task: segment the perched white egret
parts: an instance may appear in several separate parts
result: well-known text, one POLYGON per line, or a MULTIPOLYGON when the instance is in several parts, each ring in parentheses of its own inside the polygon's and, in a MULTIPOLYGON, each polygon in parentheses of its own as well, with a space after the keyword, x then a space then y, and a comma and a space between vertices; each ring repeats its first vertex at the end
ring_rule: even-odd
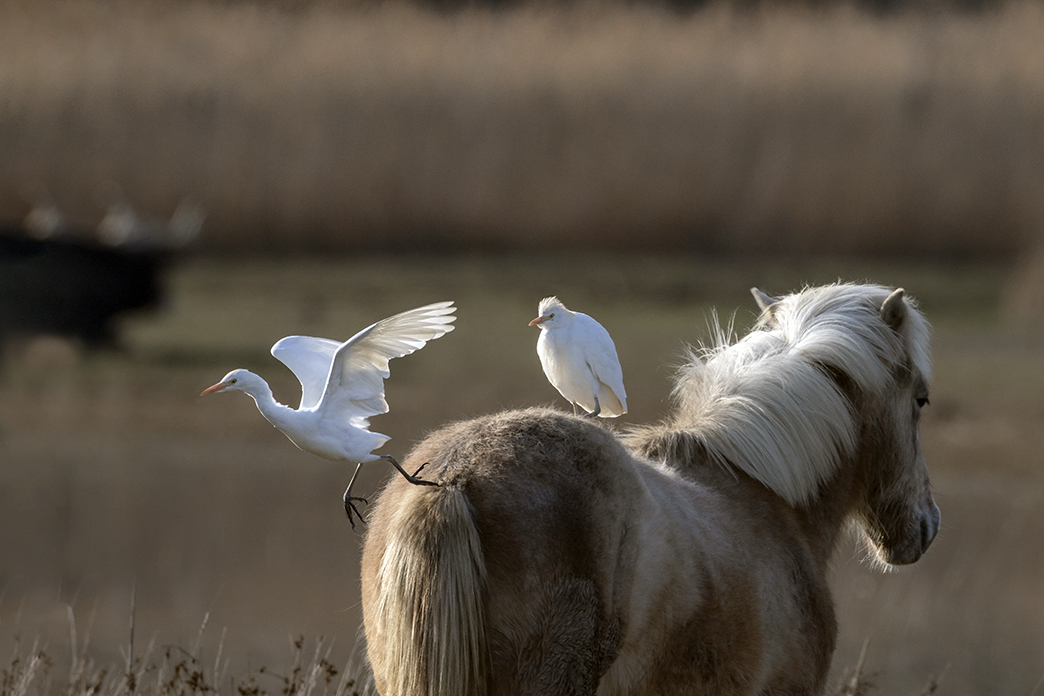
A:
POLYGON ((270 352, 295 374, 302 386, 301 406, 296 410, 276 401, 268 384, 260 377, 244 368, 231 371, 218 383, 204 390, 201 395, 239 389, 252 397, 261 413, 300 449, 330 460, 354 462, 358 464, 344 496, 345 510, 353 527, 352 511, 362 519, 352 501, 365 499, 351 497, 351 490, 362 464, 380 459, 390 462, 411 484, 438 485, 418 478, 419 470, 410 475, 389 455, 376 455, 371 452, 382 446, 390 437, 369 430, 369 417, 389 412, 384 393, 384 379, 389 376, 389 360, 410 354, 453 329, 455 307, 452 302, 440 302, 404 312, 374 323, 343 343, 327 339, 304 336, 288 336, 274 344, 270 352))
POLYGON ((537 345, 537 351, 545 374, 551 383, 574 407, 580 406, 592 417, 614 417, 627 413, 626 396, 621 368, 614 344, 607 330, 589 315, 567 309, 557 297, 547 297, 539 303, 539 316, 530 322, 530 326, 538 325, 541 330, 537 345))

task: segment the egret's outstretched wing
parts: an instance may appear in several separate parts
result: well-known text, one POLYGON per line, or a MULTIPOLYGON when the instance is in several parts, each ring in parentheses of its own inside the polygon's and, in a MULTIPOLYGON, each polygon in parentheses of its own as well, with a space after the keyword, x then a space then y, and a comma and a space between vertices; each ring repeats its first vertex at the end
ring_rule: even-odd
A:
POLYGON ((327 339, 305 336, 287 336, 273 345, 271 353, 295 374, 302 386, 302 396, 300 408, 310 408, 316 406, 322 398, 334 356, 342 343, 327 339))
POLYGON ((384 379, 389 376, 389 360, 407 355, 421 348, 429 341, 440 337, 453 329, 455 307, 452 302, 440 302, 404 312, 375 323, 340 346, 336 351, 319 409, 328 414, 343 413, 345 418, 367 417, 387 412, 388 406, 384 396, 384 379))

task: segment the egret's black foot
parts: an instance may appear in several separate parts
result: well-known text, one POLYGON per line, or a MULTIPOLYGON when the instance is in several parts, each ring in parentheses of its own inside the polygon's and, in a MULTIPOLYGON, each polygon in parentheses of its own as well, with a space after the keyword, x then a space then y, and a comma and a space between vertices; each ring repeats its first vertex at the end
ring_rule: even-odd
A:
POLYGON ((355 529, 355 521, 353 518, 353 514, 358 517, 361 523, 365 523, 365 520, 360 512, 355 505, 353 501, 360 501, 368 505, 367 499, 360 497, 351 496, 347 490, 344 496, 344 508, 353 529, 355 529))
POLYGON ((439 484, 435 482, 422 479, 418 477, 419 472, 430 462, 425 462, 411 475, 406 475, 404 471, 403 474, 407 481, 415 485, 423 485, 438 486, 439 484))
POLYGON ((414 485, 439 486, 437 482, 427 480, 414 477, 407 477, 406 480, 410 483, 414 485))
POLYGON ((419 475, 424 468, 426 466, 432 462, 427 461, 417 467, 417 471, 412 473, 413 480, 409 483, 418 483, 422 485, 433 482, 429 481, 425 481, 417 476, 419 475))
POLYGON ((358 463, 351 479, 343 495, 344 507, 346 513, 353 530, 355 529, 355 522, 353 518, 353 512, 359 518, 360 522, 365 523, 365 520, 352 501, 360 501, 368 505, 368 501, 364 498, 352 496, 351 492, 357 477, 362 467, 362 463, 358 463))
POLYGON ((396 460, 388 454, 381 458, 391 463, 408 482, 414 485, 419 485, 438 486, 439 484, 435 482, 422 479, 417 476, 420 472, 429 462, 422 464, 412 475, 406 472, 396 460))

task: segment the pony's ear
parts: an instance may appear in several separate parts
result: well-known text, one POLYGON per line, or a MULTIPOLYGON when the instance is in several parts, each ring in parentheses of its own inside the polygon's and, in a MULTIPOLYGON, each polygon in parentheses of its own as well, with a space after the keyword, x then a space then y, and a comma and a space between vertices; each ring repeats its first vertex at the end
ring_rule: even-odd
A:
POLYGON ((762 313, 768 312, 772 306, 776 304, 779 300, 768 295, 756 287, 752 287, 750 290, 758 306, 762 313))
POLYGON ((887 297, 880 308, 880 315, 883 321, 895 331, 899 331, 905 318, 907 312, 907 308, 904 299, 904 289, 898 288, 887 297))

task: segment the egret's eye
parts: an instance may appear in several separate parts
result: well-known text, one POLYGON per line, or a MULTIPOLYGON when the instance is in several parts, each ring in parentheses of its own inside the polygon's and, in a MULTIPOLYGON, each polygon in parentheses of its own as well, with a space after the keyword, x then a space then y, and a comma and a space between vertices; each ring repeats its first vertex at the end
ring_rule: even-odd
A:
POLYGON ((553 313, 549 314, 549 319, 553 319, 555 315, 556 314, 553 313))
POLYGON ((918 408, 922 408, 925 406, 930 404, 929 398, 927 396, 916 398, 916 401, 918 408))
POLYGON ((235 384, 237 381, 236 377, 235 379, 234 377, 231 381, 230 379, 230 384, 235 384))

